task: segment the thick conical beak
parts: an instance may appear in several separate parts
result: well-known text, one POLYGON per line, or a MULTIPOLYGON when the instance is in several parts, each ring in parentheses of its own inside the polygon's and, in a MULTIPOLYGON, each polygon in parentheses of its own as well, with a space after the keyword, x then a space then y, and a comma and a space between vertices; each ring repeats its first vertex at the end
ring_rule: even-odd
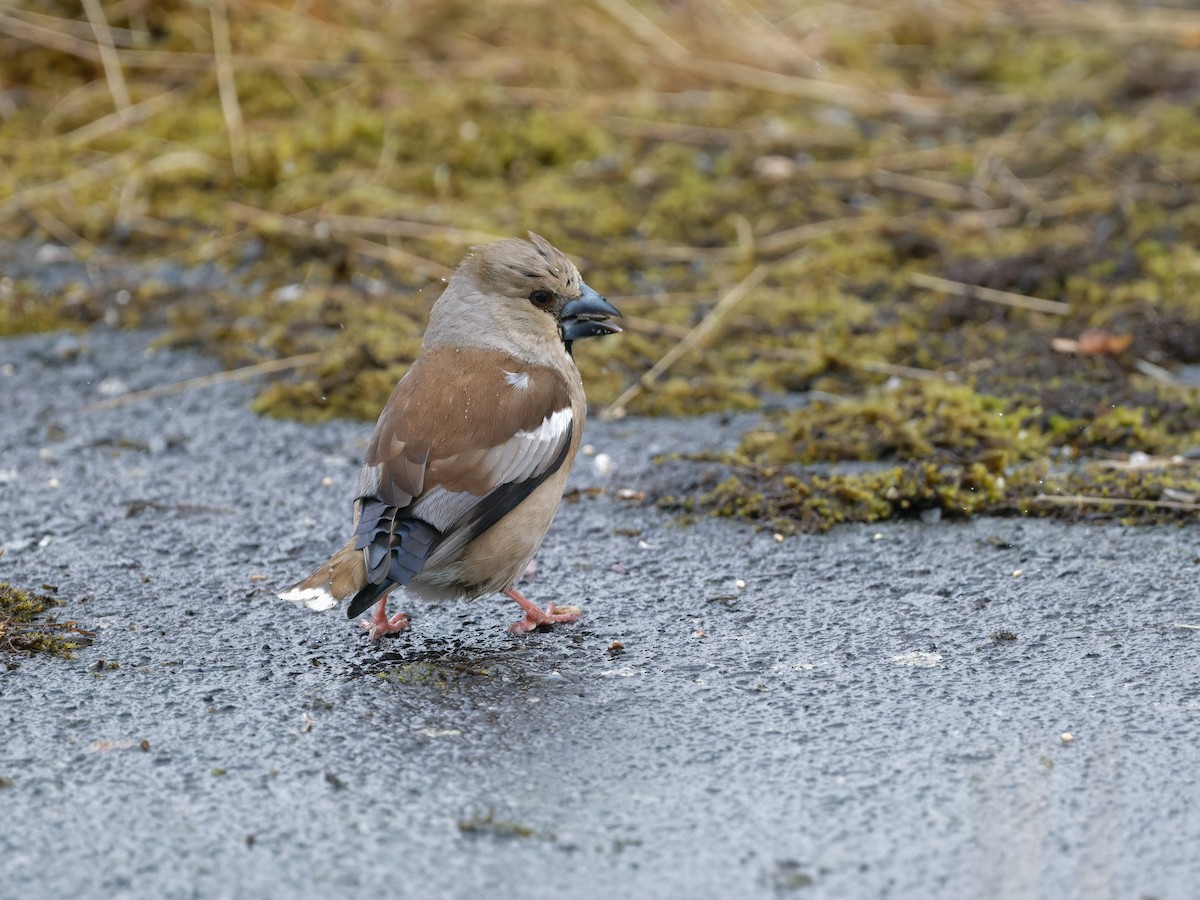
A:
POLYGON ((560 317, 560 325, 563 339, 568 345, 575 340, 620 332, 619 327, 607 321, 610 317, 621 316, 619 310, 598 293, 585 284, 581 284, 581 295, 563 305, 560 317))

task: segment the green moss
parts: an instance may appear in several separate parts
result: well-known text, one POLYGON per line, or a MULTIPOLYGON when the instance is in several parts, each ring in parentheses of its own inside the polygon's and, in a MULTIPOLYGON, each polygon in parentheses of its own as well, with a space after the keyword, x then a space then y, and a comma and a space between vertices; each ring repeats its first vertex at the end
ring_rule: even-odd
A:
POLYGON ((1073 470, 1053 470, 1042 461, 997 474, 981 462, 963 466, 916 463, 863 472, 848 472, 825 475, 800 472, 780 478, 772 470, 748 469, 686 499, 667 497, 659 502, 666 509, 691 511, 706 510, 718 516, 734 516, 754 521, 781 533, 822 532, 841 523, 870 523, 888 519, 936 516, 950 519, 982 515, 1022 515, 1051 516, 1073 520, 1116 519, 1128 524, 1195 523, 1200 507, 1200 479, 1193 470, 1165 470, 1107 469, 1093 465, 1073 470))
POLYGON ((700 510, 762 522, 779 531, 823 531, 836 524, 935 514, 950 518, 986 514, 1056 515, 1071 518, 1118 517, 1127 522, 1195 521, 1200 503, 1200 471, 1179 454, 1200 447, 1200 420, 1158 409, 1114 407, 1091 420, 1044 416, 1042 410, 983 394, 969 387, 922 380, 841 403, 822 403, 772 419, 770 426, 746 433, 737 452, 716 457, 737 472, 686 499, 667 497, 660 504, 669 509, 700 510), (1121 454, 1115 462, 1075 462, 1084 450, 1121 454), (817 472, 811 464, 842 464, 817 472), (1142 462, 1124 462, 1135 453, 1142 454, 1142 462))
POLYGON ((529 838, 537 835, 535 830, 516 821, 497 819, 492 809, 485 815, 474 815, 457 823, 460 831, 465 834, 474 835, 489 835, 501 838, 529 838))
MULTIPOLYGON (((1005 479, 979 463, 963 466, 916 463, 867 472, 819 475, 809 472, 795 472, 779 479, 771 470, 751 469, 726 479, 708 492, 698 495, 694 508, 706 508, 718 515, 736 516, 760 522, 782 533, 827 530, 835 525, 850 522, 869 523, 887 519, 911 517, 934 510, 949 517, 965 517, 983 512, 1014 512, 1015 508, 1006 506, 1005 479)), ((669 509, 678 506, 677 499, 664 503, 669 509)))
POLYGON ((27 655, 44 653, 66 659, 72 658, 79 642, 66 639, 68 635, 88 636, 73 622, 60 623, 53 620, 45 620, 41 617, 53 607, 62 605, 61 601, 48 594, 36 593, 0 582, 0 652, 27 655))
POLYGON ((488 678, 492 676, 491 670, 477 661, 454 659, 431 658, 409 661, 386 669, 380 673, 380 677, 388 681, 405 686, 431 686, 444 691, 454 683, 467 678, 488 678))
POLYGON ((0 302, 0 337, 7 337, 27 333, 37 333, 61 329, 78 329, 79 325, 78 320, 69 315, 60 305, 51 303, 32 309, 23 308, 19 305, 0 302))
POLYGON ((864 397, 837 402, 817 401, 812 406, 776 419, 771 430, 750 432, 743 438, 740 459, 760 465, 890 459, 913 460, 944 457, 951 460, 981 459, 994 470, 1002 469, 1011 460, 1027 460, 1044 454, 1048 444, 1043 435, 1024 426, 1032 411, 1005 400, 981 394, 967 386, 931 380, 901 385, 887 390, 875 390, 864 397))

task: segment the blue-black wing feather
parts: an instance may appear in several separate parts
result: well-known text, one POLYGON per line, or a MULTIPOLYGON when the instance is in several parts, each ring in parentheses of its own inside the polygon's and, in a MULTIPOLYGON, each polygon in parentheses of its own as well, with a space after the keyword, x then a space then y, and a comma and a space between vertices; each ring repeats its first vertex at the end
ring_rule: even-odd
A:
POLYGON ((394 586, 405 586, 421 571, 429 557, 447 537, 465 532, 464 546, 496 524, 564 464, 571 443, 570 426, 557 458, 543 473, 525 480, 503 484, 486 493, 445 534, 424 520, 406 514, 406 510, 391 505, 375 497, 363 498, 359 521, 354 534, 355 549, 366 551, 367 576, 368 584, 353 597, 347 608, 348 617, 353 618, 364 612, 394 586))

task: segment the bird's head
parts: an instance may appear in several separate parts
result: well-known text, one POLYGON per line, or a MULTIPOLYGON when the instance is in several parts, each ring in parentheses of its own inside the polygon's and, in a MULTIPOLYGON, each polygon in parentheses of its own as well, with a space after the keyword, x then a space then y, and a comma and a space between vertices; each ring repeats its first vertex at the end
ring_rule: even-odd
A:
POLYGON ((575 340, 620 332, 620 328, 608 320, 621 315, 617 308, 584 282, 575 266, 565 255, 540 236, 530 232, 530 241, 511 239, 475 248, 459 267, 431 314, 429 333, 444 331, 465 342, 510 349, 528 348, 536 344, 565 344, 568 351, 575 340))

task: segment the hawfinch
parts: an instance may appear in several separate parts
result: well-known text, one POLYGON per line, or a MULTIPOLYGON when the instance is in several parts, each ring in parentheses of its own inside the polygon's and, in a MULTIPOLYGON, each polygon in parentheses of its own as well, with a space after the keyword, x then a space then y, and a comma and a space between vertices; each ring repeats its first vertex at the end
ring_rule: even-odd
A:
POLYGON ((279 596, 321 611, 346 602, 351 619, 375 606, 371 618, 361 623, 374 641, 409 625, 406 614, 387 616, 387 595, 398 586, 422 599, 473 598, 500 591, 518 603, 527 615, 508 629, 517 634, 547 623, 575 621, 581 613, 575 608, 541 610, 514 587, 541 544, 555 514, 581 438, 587 410, 581 378, 571 354, 573 341, 621 331, 607 320, 620 311, 582 281, 575 264, 543 238, 531 233, 529 242, 513 239, 475 248, 460 265, 432 309, 420 354, 394 389, 375 426, 357 484, 352 538, 318 569, 279 596))

